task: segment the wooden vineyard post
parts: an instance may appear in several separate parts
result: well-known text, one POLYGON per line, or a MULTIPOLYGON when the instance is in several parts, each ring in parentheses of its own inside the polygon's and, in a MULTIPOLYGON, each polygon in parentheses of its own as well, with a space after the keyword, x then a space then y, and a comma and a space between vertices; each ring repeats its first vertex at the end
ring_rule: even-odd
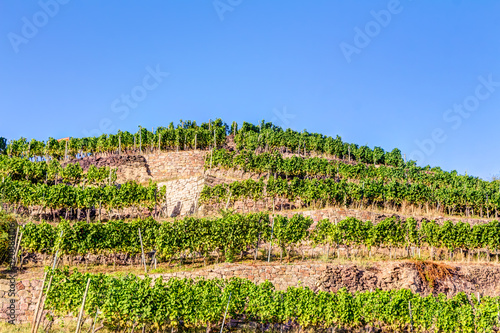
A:
POLYGON ((66 141, 65 148, 65 161, 69 160, 68 159, 68 141, 66 141))
POLYGON ((119 145, 118 150, 118 154, 121 155, 121 135, 118 136, 119 145))
MULTIPOLYGON (((258 251, 260 240, 260 238, 261 234, 259 230, 258 238, 255 251, 254 260, 255 262, 257 259, 258 251)), ((261 222, 262 218, 259 218, 259 227, 261 226, 261 222)))
POLYGON ((150 268, 151 269, 153 269, 153 265, 154 265, 154 269, 156 269, 156 265, 157 261, 156 256, 157 251, 155 250, 151 261, 150 268))
POLYGON ((31 327, 31 332, 33 333, 35 325, 37 321, 38 313, 41 302, 43 296, 43 292, 46 279, 48 272, 47 270, 44 275, 44 276, 41 289, 40 292, 35 310, 35 312, 33 316, 33 319, 31 327))
POLYGON ((268 262, 270 262, 271 253, 272 247, 272 243, 274 228, 274 214, 273 216, 272 229, 270 241, 269 246, 268 258, 268 262))
POLYGON ((15 260, 14 261, 14 267, 18 266, 17 265, 18 257, 18 253, 19 249, 23 234, 23 232, 21 232, 19 238, 19 239, 16 246, 14 256, 15 260))
POLYGON ((165 196, 165 213, 167 218, 168 216, 168 208, 167 193, 167 189, 166 187, 165 196))
POLYGON ((146 274, 147 272, 147 268, 146 264, 144 251, 142 237, 141 232, 139 227, 138 231, 140 240, 142 256, 142 260, 145 272, 146 274))
POLYGON ((97 308, 95 316, 93 321, 92 324, 90 331, 92 333, 94 333, 95 326, 95 322, 96 323, 99 312, 99 308, 97 308))
POLYGON ((157 214, 157 188, 155 188, 154 197, 155 195, 155 203, 154 212, 154 216, 158 215, 157 214))
POLYGON ((54 258, 52 269, 53 270, 55 269, 58 258, 58 251, 60 250, 57 250, 55 255, 54 258))
POLYGON ((228 308, 229 306, 232 293, 233 292, 230 292, 228 301, 225 312, 222 325, 221 328, 221 329, 220 333, 222 333, 225 322, 226 316, 227 316, 228 308))
POLYGON ((497 299, 497 324, 500 325, 500 301, 497 299))
MULTIPOLYGON (((36 333, 38 330, 39 325, 43 314, 44 306, 46 298, 47 297, 45 297, 41 303, 41 307, 37 315, 36 321, 34 327, 31 328, 33 329, 32 333, 36 333)), ((51 285, 53 277, 51 275, 47 289, 47 291, 45 295, 47 296, 49 292, 51 285)), ((40 292, 43 292, 43 287, 42 285, 42 291, 40 292)))
MULTIPOLYGON (((58 255, 59 249, 58 249, 55 254, 54 259, 53 265, 52 267, 52 271, 54 271, 57 263, 58 257, 58 255)), ((62 238, 63 234, 63 230, 62 229, 59 237, 59 239, 62 238)))
POLYGON ((225 207, 226 211, 228 209, 232 193, 231 194, 231 189, 229 189, 229 193, 227 201, 225 207))
POLYGON ((159 143, 158 141, 158 148, 160 153, 161 151, 161 133, 159 133, 159 141, 158 139, 159 143))
POLYGON ((412 315, 411 300, 409 300, 409 304, 408 305, 409 309, 410 323, 410 332, 413 332, 413 320, 412 315))
POLYGON ((139 133, 140 134, 139 137, 139 150, 142 155, 142 128, 139 133))
POLYGON ((83 312, 84 312, 84 308, 88 291, 90 283, 90 276, 87 281, 87 283, 85 291, 83 297, 82 304, 77 321, 77 325, 75 333, 79 333, 81 329, 83 312))
POLYGON ((194 146, 194 150, 198 149, 197 148, 197 132, 195 135, 194 146))
POLYGON ((16 231, 15 239, 14 243, 15 245, 16 246, 19 235, 19 230, 20 228, 18 224, 16 231))

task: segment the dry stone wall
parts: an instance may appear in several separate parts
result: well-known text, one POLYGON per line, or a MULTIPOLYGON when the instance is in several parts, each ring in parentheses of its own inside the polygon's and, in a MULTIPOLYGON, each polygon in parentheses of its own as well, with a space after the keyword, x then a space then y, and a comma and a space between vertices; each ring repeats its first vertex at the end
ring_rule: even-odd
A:
MULTIPOLYGON (((416 262, 403 260, 399 261, 381 262, 361 265, 354 263, 324 263, 320 262, 287 264, 273 263, 245 264, 234 264, 224 263, 192 271, 185 271, 163 274, 152 274, 153 280, 161 276, 165 281, 172 278, 203 278, 207 279, 239 277, 248 279, 253 282, 259 284, 267 280, 273 284, 277 290, 284 290, 292 286, 301 286, 308 287, 315 291, 321 290, 335 292, 342 288, 346 288, 351 292, 373 290, 377 289, 388 290, 406 288, 423 295, 443 293, 449 297, 461 292, 491 296, 496 296, 500 291, 500 265, 496 264, 483 265, 479 264, 455 264, 427 263, 436 266, 442 265, 449 272, 442 278, 436 278, 432 287, 425 276, 426 272, 422 272, 415 266, 416 262)), ((16 309, 16 323, 31 322, 41 287, 41 279, 17 280, 15 301, 16 309)), ((10 300, 7 296, 9 288, 9 280, 0 278, 0 320, 7 321, 7 312, 10 300)))
POLYGON ((291 286, 306 286, 312 289, 318 289, 320 278, 327 268, 327 264, 319 263, 312 263, 288 265, 274 264, 263 265, 235 264, 223 263, 210 268, 187 272, 183 271, 166 274, 158 274, 154 277, 162 277, 165 281, 171 278, 203 278, 207 279, 218 278, 228 279, 232 277, 238 277, 248 279, 253 282, 259 284, 267 280, 274 284, 276 290, 285 290, 291 286))
POLYGON ((196 213, 198 209, 198 199, 204 185, 204 180, 202 176, 197 176, 184 179, 180 179, 157 183, 160 186, 166 185, 166 203, 165 208, 167 217, 171 217, 190 215, 196 213))
MULTIPOLYGON (((225 207, 226 203, 222 202, 218 205, 198 207, 198 200, 204 185, 212 186, 223 183, 229 183, 233 181, 251 179, 257 180, 262 177, 268 177, 267 173, 253 173, 240 170, 228 170, 217 168, 209 170, 204 170, 204 161, 210 152, 204 150, 176 151, 146 153, 142 155, 112 155, 107 157, 89 158, 78 160, 85 170, 91 163, 99 166, 108 165, 117 168, 118 182, 124 182, 128 180, 135 180, 142 183, 147 183, 150 179, 167 186, 167 202, 166 206, 167 216, 185 216, 198 211, 203 214, 210 215, 225 207)), ((301 207, 300 202, 290 202, 285 199, 276 199, 274 203, 276 213, 290 216, 297 213, 312 217, 315 222, 325 218, 341 220, 347 217, 355 217, 362 220, 370 220, 376 223, 387 217, 394 216, 384 212, 333 207, 322 209, 311 209, 300 212, 289 210, 301 207)), ((263 200, 259 201, 245 200, 232 203, 228 206, 237 212, 246 213, 256 211, 272 211, 273 200, 263 200)), ((472 224, 487 223, 493 219, 477 218, 464 218, 424 215, 419 216, 411 215, 396 215, 402 218, 413 216, 420 220, 424 218, 429 220, 433 219, 440 223, 448 219, 454 222, 462 221, 472 224)))
POLYGON ((146 153, 142 155, 129 155, 127 154, 93 157, 76 160, 82 167, 86 171, 91 164, 98 166, 109 166, 117 169, 117 182, 122 183, 133 180, 146 185, 150 180, 158 182, 159 186, 165 185, 167 189, 167 201, 165 207, 167 217, 184 216, 196 212, 198 199, 204 184, 204 158, 208 151, 198 150, 190 150, 192 151, 166 152, 160 152, 146 153))
MULTIPOLYGON (((261 283, 268 280, 274 284, 278 290, 285 290, 289 286, 296 286, 301 285, 310 287, 316 289, 321 273, 326 272, 326 264, 312 264, 292 265, 255 265, 221 264, 211 268, 192 271, 177 272, 175 273, 150 275, 155 278, 161 275, 165 281, 173 277, 186 278, 192 278, 203 277, 208 279, 215 278, 228 278, 236 276, 243 278, 247 278, 256 283, 261 283)), ((16 323, 24 323, 32 320, 40 290, 42 281, 37 279, 17 281, 15 302, 16 310, 16 323)), ((0 320, 7 321, 8 319, 7 313, 10 300, 7 296, 9 288, 9 281, 5 279, 0 279, 0 320)))
POLYGON ((150 172, 152 179, 156 181, 162 181, 175 179, 190 178, 202 176, 204 167, 204 158, 208 151, 198 150, 193 150, 189 151, 155 153, 144 155, 150 172))
POLYGON ((0 279, 0 321, 6 322, 10 319, 8 315, 10 311, 9 307, 11 303, 15 305, 15 323, 24 323, 32 320, 38 298, 41 288, 42 281, 37 279, 29 280, 16 281, 16 289, 14 297, 8 297, 10 286, 9 280, 5 279, 0 279), (10 302, 14 299, 14 303, 10 302))

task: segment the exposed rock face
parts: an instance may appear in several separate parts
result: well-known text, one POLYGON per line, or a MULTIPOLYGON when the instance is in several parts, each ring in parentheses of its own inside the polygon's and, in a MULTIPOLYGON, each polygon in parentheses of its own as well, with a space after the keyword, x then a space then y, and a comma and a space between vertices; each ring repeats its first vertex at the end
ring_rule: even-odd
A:
POLYGON ((442 293, 450 297, 460 292, 471 293, 478 293, 491 296, 497 295, 500 291, 500 267, 496 265, 478 265, 452 266, 439 263, 403 261, 405 262, 379 262, 368 268, 364 268, 354 264, 329 266, 319 279, 319 289, 327 291, 336 291, 343 287, 352 292, 380 289, 385 290, 400 289, 404 288, 423 295, 442 293))

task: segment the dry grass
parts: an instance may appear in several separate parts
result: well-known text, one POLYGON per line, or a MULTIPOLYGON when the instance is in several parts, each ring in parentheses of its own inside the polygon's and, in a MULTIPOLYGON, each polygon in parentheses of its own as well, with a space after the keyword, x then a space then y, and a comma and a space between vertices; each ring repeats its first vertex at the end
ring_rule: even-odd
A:
MULTIPOLYGON (((13 325, 5 322, 0 322, 0 333, 31 333, 31 323, 19 324, 13 325)), ((57 320, 51 328, 49 332, 71 333, 75 332, 76 326, 76 322, 73 320, 57 320)), ((90 323, 88 320, 83 326, 81 332, 88 332, 90 323)), ((109 333, 110 331, 104 328, 98 331, 101 333, 109 333)), ((38 332, 44 332, 43 328, 39 326, 38 332)))
POLYGON ((446 263, 438 263, 430 261, 420 260, 412 260, 410 261, 417 270, 420 277, 422 281, 426 282, 432 291, 434 289, 436 281, 442 281, 446 279, 450 279, 454 272, 454 268, 446 263))

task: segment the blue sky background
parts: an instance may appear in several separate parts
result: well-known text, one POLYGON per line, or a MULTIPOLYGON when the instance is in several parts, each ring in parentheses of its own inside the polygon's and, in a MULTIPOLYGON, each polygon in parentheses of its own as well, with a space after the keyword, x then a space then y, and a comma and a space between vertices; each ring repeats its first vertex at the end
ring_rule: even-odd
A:
POLYGON ((419 157, 418 163, 475 175, 487 179, 500 174, 499 134, 500 122, 500 84, 480 91, 489 93, 460 124, 443 120, 447 110, 474 96, 481 77, 500 83, 500 2, 463 0, 423 1, 305 1, 275 2, 258 0, 182 1, 54 1, 5 1, 0 1, 0 113, 0 137, 15 138, 81 137, 88 133, 102 133, 104 129, 136 131, 138 124, 149 128, 189 119, 200 122, 219 117, 228 122, 258 122, 264 118, 284 127, 342 137, 345 141, 382 147, 388 151, 397 146, 408 156, 419 157), (158 67, 169 74, 132 109, 126 117, 113 111, 112 104, 141 85, 149 70, 158 67), (365 33, 370 33, 368 45, 358 44, 357 52, 346 58, 340 45, 356 47, 355 38, 359 30, 365 33), (387 11, 396 8, 384 25, 377 23, 371 12, 387 11), (436 129, 441 131, 438 142, 431 135, 436 129), (422 149, 416 142, 426 143, 422 149), (29 30, 30 24, 38 31, 29 30))

